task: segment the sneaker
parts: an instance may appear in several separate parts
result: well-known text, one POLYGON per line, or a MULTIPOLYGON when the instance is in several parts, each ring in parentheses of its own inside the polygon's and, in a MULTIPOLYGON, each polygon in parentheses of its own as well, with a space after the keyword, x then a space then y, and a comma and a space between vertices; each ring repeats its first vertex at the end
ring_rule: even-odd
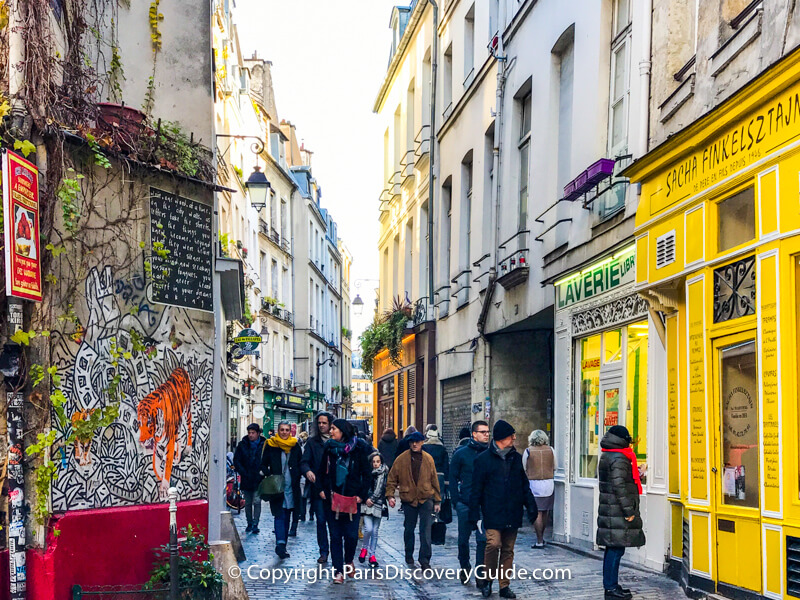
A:
POLYGON ((503 588, 500 588, 499 592, 499 596, 503 598, 506 598, 513 599, 517 598, 516 594, 512 591, 511 590, 509 586, 507 586, 503 588))
POLYGON ((362 549, 359 555, 358 559, 360 563, 364 563, 366 559, 367 555, 367 548, 362 548, 362 549))
POLYGON ((542 549, 545 547, 545 543, 544 542, 540 544, 540 543, 537 542, 532 545, 531 548, 536 549, 542 549))
POLYGON ((251 533, 255 534, 259 534, 260 532, 259 528, 256 526, 254 526, 251 531, 251 533))
POLYGON ((343 584, 344 582, 344 577, 342 573, 338 573, 334 576, 333 580, 333 584, 343 584))
POLYGON ((488 580, 481 589, 481 593, 484 598, 491 596, 492 592, 492 582, 488 580))
POLYGON ((323 564, 327 563, 328 558, 328 554, 323 552, 317 560, 318 564, 323 564))
POLYGON ((350 562, 352 563, 347 563, 345 566, 345 570, 348 571, 347 567, 349 567, 349 572, 348 577, 353 578, 355 577, 355 568, 354 563, 350 562))
POLYGON ((626 594, 631 594, 632 596, 632 593, 630 589, 625 588, 621 587, 618 583, 617 588, 617 590, 619 590, 626 594))
POLYGON ((376 568, 380 565, 373 554, 369 559, 369 564, 371 568, 376 568))

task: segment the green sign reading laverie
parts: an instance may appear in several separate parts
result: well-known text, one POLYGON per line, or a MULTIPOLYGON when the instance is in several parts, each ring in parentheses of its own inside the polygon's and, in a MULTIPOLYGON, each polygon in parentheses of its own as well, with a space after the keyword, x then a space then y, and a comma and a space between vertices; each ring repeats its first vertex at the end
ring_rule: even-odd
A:
POLYGON ((634 282, 635 278, 635 245, 630 247, 590 267, 561 280, 556 282, 557 308, 562 309, 576 303, 587 300, 626 284, 634 282))

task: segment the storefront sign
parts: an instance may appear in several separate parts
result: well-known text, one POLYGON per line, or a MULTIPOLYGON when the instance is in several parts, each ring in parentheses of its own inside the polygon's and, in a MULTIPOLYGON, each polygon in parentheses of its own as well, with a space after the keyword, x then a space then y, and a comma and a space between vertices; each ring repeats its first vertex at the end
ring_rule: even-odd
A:
POLYGON ((557 308, 562 309, 573 304, 587 300, 635 281, 635 246, 630 246, 624 250, 592 266, 555 283, 557 298, 557 308))
POLYGON ((266 411, 264 407, 260 406, 256 406, 253 410, 253 414, 254 418, 259 419, 263 419, 266 413, 266 411))
POLYGON ((42 301, 39 218, 38 171, 34 165, 11 151, 5 151, 2 159, 3 181, 3 200, 6 291, 7 295, 35 301, 42 301))
POLYGON ((256 354, 258 347, 262 341, 261 335, 253 329, 248 328, 241 331, 234 341, 245 355, 251 355, 256 354))

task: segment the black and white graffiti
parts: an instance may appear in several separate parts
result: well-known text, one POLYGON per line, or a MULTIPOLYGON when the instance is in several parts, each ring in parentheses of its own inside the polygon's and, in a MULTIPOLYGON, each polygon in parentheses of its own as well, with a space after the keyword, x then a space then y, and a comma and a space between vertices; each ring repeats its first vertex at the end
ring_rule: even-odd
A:
POLYGON ((66 440, 73 422, 93 409, 102 408, 110 401, 106 390, 116 371, 110 363, 110 350, 114 342, 121 352, 130 352, 129 358, 119 362, 121 406, 118 419, 108 427, 97 431, 88 445, 78 442, 65 448, 57 477, 52 484, 52 510, 60 511, 150 503, 165 501, 168 487, 177 486, 180 500, 208 498, 209 418, 212 397, 213 325, 210 315, 180 308, 149 304, 142 279, 130 281, 115 280, 111 268, 92 269, 86 281, 86 321, 77 335, 54 337, 54 362, 62 379, 62 389, 68 400, 66 428, 59 432, 66 440), (142 352, 133 352, 132 331, 157 352, 151 360, 142 352))

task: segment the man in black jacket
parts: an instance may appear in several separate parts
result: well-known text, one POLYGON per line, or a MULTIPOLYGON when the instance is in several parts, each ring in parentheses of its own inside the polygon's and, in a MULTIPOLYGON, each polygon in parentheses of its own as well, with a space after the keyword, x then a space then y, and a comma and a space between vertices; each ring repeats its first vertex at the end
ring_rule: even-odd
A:
MULTIPOLYGON (((487 421, 480 420, 473 422, 471 429, 471 437, 466 444, 460 446, 453 455, 450 465, 450 491, 451 501, 457 512, 458 524, 458 557, 461 569, 459 575, 463 584, 467 584, 469 580, 470 562, 470 551, 469 546, 472 529, 469 522, 469 505, 473 479, 474 463, 477 457, 488 448, 490 430, 487 421)), ((475 561, 476 567, 483 566, 486 542, 486 537, 484 531, 476 530, 476 546, 475 561)), ((483 581, 480 577, 476 577, 476 587, 483 588, 483 581)))
POLYGON ((329 413, 322 411, 316 415, 315 421, 316 431, 314 435, 308 438, 304 449, 300 466, 301 473, 306 477, 307 485, 312 486, 309 497, 311 502, 311 510, 316 519, 317 539, 320 555, 317 563, 323 564, 327 562, 329 553, 329 540, 327 524, 327 512, 325 506, 319 495, 320 489, 315 474, 320 468, 325 443, 330 437, 329 430, 334 417, 329 413))
POLYGON ((238 444, 235 451, 233 460, 234 468, 241 478, 240 486, 245 500, 245 513, 247 524, 246 532, 260 533, 258 528, 261 512, 261 504, 262 500, 258 492, 259 484, 263 478, 260 474, 262 453, 266 438, 261 435, 261 428, 256 422, 247 426, 247 433, 238 444))
POLYGON ((522 524, 523 508, 527 507, 529 521, 533 523, 538 513, 535 500, 531 492, 521 457, 513 445, 516 438, 514 428, 504 420, 498 420, 493 427, 493 439, 488 450, 475 459, 470 503, 469 520, 476 528, 481 515, 487 540, 484 560, 485 568, 485 583, 481 590, 483 597, 489 597, 492 592, 492 579, 497 576, 500 587, 499 596, 505 598, 517 598, 509 586, 508 575, 513 566, 514 548, 518 530, 522 524), (501 568, 498 572, 498 559, 501 568))

